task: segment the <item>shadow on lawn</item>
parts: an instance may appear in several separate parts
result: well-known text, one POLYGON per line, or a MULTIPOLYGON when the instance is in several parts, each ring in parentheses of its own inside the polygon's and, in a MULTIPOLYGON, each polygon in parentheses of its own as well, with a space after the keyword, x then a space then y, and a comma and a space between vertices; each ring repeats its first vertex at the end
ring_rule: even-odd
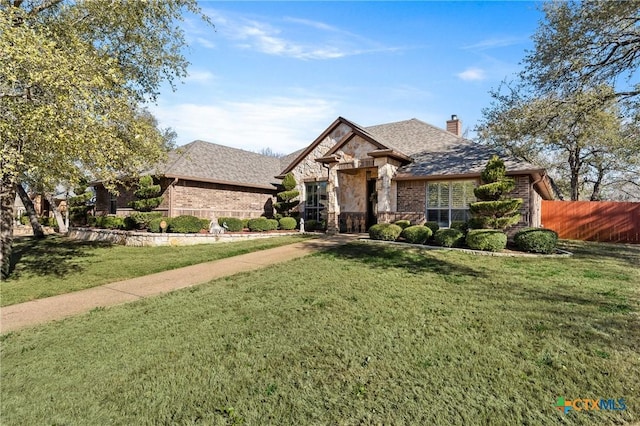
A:
POLYGON ((590 242, 567 240, 561 240, 559 243, 559 248, 572 252, 576 257, 587 257, 612 260, 622 263, 628 264, 629 266, 640 267, 640 244, 626 244, 604 243, 590 242))
POLYGON ((364 264, 371 268, 379 268, 383 269, 400 268, 405 270, 410 273, 420 274, 427 272, 431 272, 444 275, 449 275, 483 277, 485 274, 467 266, 449 262, 432 257, 429 253, 421 250, 391 247, 380 244, 350 243, 326 251, 325 255, 331 256, 336 258, 353 260, 364 264))
POLYGON ((71 273, 81 272, 83 268, 76 262, 79 258, 93 256, 89 251, 102 247, 110 247, 111 243, 101 242, 92 242, 73 240, 58 236, 48 236, 44 238, 25 237, 15 239, 11 256, 10 277, 17 279, 24 273, 42 276, 50 276, 63 277, 71 273))
POLYGON ((629 298, 616 292, 598 292, 578 294, 566 292, 527 288, 522 290, 530 301, 535 301, 536 311, 528 313, 524 311, 519 312, 526 317, 530 313, 532 317, 531 323, 535 323, 534 317, 546 314, 562 325, 555 327, 555 331, 572 340, 579 340, 585 343, 598 342, 604 346, 630 349, 637 352, 640 348, 640 319, 637 300, 629 298))

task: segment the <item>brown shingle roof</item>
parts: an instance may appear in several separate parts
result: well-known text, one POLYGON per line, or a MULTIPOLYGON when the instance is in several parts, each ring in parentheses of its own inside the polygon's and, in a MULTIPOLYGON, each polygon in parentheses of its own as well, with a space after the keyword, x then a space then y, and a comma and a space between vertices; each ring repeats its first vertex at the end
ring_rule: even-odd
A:
POLYGON ((471 174, 478 174, 482 171, 493 154, 498 154, 504 161, 508 172, 542 170, 540 167, 513 157, 507 158, 491 149, 414 118, 409 120, 368 127, 364 128, 380 142, 411 157, 413 161, 401 167, 398 171, 399 175, 420 177, 471 174))
POLYGON ((281 162, 279 158, 269 156, 203 141, 197 140, 170 152, 168 161, 162 166, 156 167, 156 173, 171 177, 192 178, 196 180, 200 180, 237 184, 243 186, 261 187, 274 189, 278 181, 274 177, 281 170, 281 162))

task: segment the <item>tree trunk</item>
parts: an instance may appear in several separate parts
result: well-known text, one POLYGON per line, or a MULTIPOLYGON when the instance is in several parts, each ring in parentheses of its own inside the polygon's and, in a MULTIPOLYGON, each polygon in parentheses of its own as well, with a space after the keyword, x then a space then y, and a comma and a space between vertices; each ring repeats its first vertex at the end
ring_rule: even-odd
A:
POLYGON ((66 234, 68 230, 63 217, 56 205, 52 195, 51 194, 47 194, 47 200, 48 200, 52 210, 53 210, 54 216, 58 225, 58 232, 65 234, 66 234))
POLYGON ((21 184, 17 184, 16 187, 17 192, 20 197, 23 204, 24 205, 29 217, 29 220, 33 230, 34 237, 40 238, 44 237, 44 232, 41 225, 38 220, 37 214, 34 207, 33 202, 21 184))
POLYGON ((16 191, 14 184, 4 181, 0 185, 0 270, 2 279, 6 279, 10 273, 11 260, 13 236, 14 214, 14 207, 16 191))

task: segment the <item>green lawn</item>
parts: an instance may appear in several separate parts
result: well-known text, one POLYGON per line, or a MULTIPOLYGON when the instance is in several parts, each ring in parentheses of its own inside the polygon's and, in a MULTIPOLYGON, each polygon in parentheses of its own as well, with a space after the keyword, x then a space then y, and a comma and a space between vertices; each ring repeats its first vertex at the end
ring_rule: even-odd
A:
POLYGON ((185 246, 145 247, 128 247, 99 242, 88 242, 70 239, 60 236, 49 236, 41 240, 29 237, 16 239, 14 243, 12 262, 14 269, 9 279, 0 283, 0 306, 4 306, 50 296, 66 293, 126 279, 214 260, 302 241, 305 236, 289 236, 221 244, 185 246))
POLYGON ((1 376, 2 392, 0 424, 284 424, 422 424, 426 425, 473 424, 626 424, 640 420, 640 247, 572 243, 573 258, 514 258, 475 256, 461 252, 409 250, 377 244, 358 243, 196 287, 3 336, 1 376), (625 411, 571 411, 565 415, 554 408, 557 398, 626 399, 625 411))

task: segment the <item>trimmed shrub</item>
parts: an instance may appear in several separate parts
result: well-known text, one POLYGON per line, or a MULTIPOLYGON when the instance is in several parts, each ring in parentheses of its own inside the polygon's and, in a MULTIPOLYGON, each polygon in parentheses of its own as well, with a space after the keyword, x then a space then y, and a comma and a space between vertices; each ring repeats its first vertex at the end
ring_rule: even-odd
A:
POLYGON ((269 223, 267 218, 263 217, 258 217, 260 218, 254 218, 249 220, 248 223, 248 227, 250 231, 255 232, 261 232, 268 231, 271 225, 269 223))
POLYGON ((399 220, 393 223, 401 227, 403 230, 411 226, 410 221, 406 220, 399 220))
POLYGON ((168 232, 169 227, 171 223, 172 218, 166 217, 161 217, 159 218, 155 218, 150 221, 148 231, 154 233, 161 233, 162 231, 160 225, 163 220, 165 221, 167 225, 166 232, 168 232))
POLYGON ((280 229, 287 230, 294 230, 296 227, 297 223, 295 219, 290 217, 284 217, 279 220, 279 223, 280 229))
POLYGON ((248 219, 242 219, 242 223, 243 229, 248 229, 248 223, 250 219, 246 218, 248 219))
POLYGON ((400 235, 402 231, 401 227, 397 225, 389 223, 384 223, 380 224, 376 224, 369 228, 369 234, 370 238, 374 240, 395 241, 400 235))
POLYGON ((428 221, 426 222, 425 222, 424 226, 428 227, 432 232, 433 235, 435 235, 436 231, 438 231, 440 227, 439 226, 437 222, 433 221, 428 221))
POLYGON ((514 237, 514 241, 519 250, 536 253, 542 253, 546 254, 553 253, 557 245, 558 235, 555 231, 549 229, 539 228, 526 228, 516 233, 514 237))
POLYGON ((173 233, 198 233, 202 228, 203 224, 201 219, 197 217, 188 215, 182 215, 171 219, 167 231, 173 233))
POLYGON ((225 227, 226 225, 226 229, 230 232, 241 232, 244 228, 244 223, 242 219, 230 217, 220 217, 217 221, 219 225, 225 227))
POLYGON ((277 230, 279 225, 279 224, 278 220, 274 219, 267 219, 268 227, 267 231, 273 230, 277 230))
POLYGON ((464 233, 468 232, 469 226, 468 222, 464 221, 452 221, 451 224, 450 228, 456 229, 461 231, 464 233))
POLYGON ((461 230, 453 228, 443 228, 436 231, 434 235, 434 241, 436 245, 444 247, 457 247, 461 246, 464 241, 464 234, 461 230))
POLYGON ((95 216, 91 215, 87 217, 87 225, 90 227, 96 227, 97 225, 98 218, 95 216))
POLYGON ((498 230, 486 229, 475 229, 468 232, 466 239, 466 244, 472 249, 495 252, 503 250, 506 246, 507 240, 507 236, 505 233, 498 230))
POLYGON ((207 233, 209 229, 211 224, 211 220, 206 218, 204 219, 200 219, 201 225, 201 230, 207 230, 207 233))
POLYGON ((311 219, 310 220, 306 220, 304 224, 305 224, 305 231, 313 231, 319 229, 320 229, 320 225, 318 221, 311 219))
POLYGON ((131 229, 141 229, 141 230, 149 228, 149 223, 154 219, 162 217, 162 212, 132 212, 128 218, 127 222, 129 223, 127 227, 131 229))
POLYGON ((432 236, 432 232, 430 228, 423 226, 419 225, 415 225, 404 228, 401 235, 408 243, 417 244, 423 244, 429 240, 432 236))
POLYGON ((30 222, 28 214, 24 213, 20 218, 20 223, 23 225, 28 225, 30 222))
POLYGON ((98 222, 98 226, 103 228, 110 229, 125 229, 125 221, 123 217, 109 216, 102 216, 98 222))

